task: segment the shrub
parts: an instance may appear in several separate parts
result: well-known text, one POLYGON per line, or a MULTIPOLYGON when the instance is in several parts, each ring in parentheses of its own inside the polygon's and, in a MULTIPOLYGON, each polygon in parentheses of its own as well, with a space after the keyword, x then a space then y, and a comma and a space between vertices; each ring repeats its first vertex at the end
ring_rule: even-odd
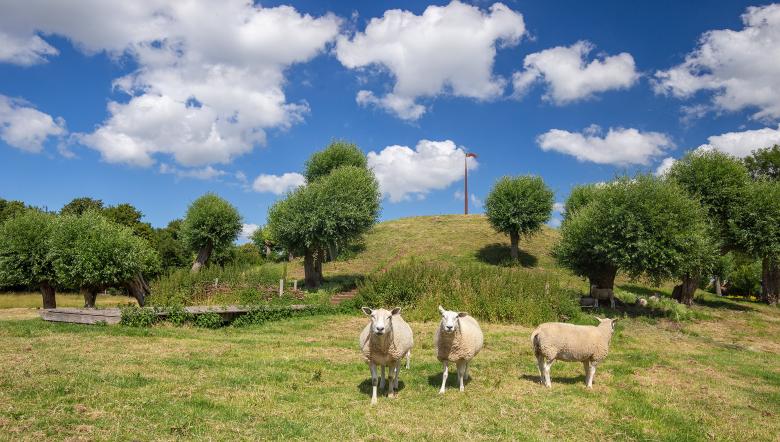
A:
POLYGON ((530 270, 515 268, 499 268, 477 264, 461 267, 449 264, 430 263, 413 260, 397 265, 386 272, 371 276, 361 283, 354 301, 355 305, 380 306, 403 306, 405 318, 416 320, 434 320, 438 318, 437 306, 441 304, 449 308, 467 312, 481 320, 501 322, 515 322, 528 325, 534 325, 547 321, 559 320, 564 317, 573 318, 579 315, 578 296, 575 292, 559 285, 558 281, 530 270))
POLYGON ((184 307, 180 305, 175 305, 167 308, 166 321, 173 325, 180 326, 193 321, 193 315, 184 310, 184 307))
POLYGON ((219 328, 224 325, 224 321, 221 315, 217 313, 212 312, 195 315, 194 324, 198 327, 213 329, 219 328))
POLYGON ((156 309, 133 306, 129 306, 121 308, 121 317, 120 324, 132 327, 149 327, 158 321, 158 312, 156 309))
POLYGON ((237 327, 241 327, 253 325, 260 325, 269 322, 298 317, 313 316, 317 315, 341 313, 350 312, 355 310, 352 305, 346 306, 336 306, 323 305, 319 306, 313 306, 299 310, 295 310, 288 308, 258 308, 236 318, 231 325, 237 327))

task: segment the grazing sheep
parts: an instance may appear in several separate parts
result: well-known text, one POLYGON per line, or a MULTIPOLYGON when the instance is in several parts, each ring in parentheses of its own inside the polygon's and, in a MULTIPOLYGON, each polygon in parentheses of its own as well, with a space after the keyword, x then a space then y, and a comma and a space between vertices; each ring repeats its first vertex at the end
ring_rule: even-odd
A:
POLYGON ((605 300, 609 299, 610 303, 610 306, 613 310, 615 307, 615 302, 614 293, 613 289, 607 288, 599 288, 595 285, 591 285, 590 296, 595 299, 594 307, 597 308, 599 307, 599 300, 605 300))
POLYGON ((597 365, 604 360, 608 353, 609 345, 617 319, 604 319, 596 318, 599 322, 599 326, 586 326, 563 323, 543 323, 532 332, 531 339, 537 361, 542 383, 547 387, 551 387, 550 374, 550 367, 555 360, 574 362, 582 362, 586 372, 586 388, 591 388, 597 365))
MULTIPOLYGON (((384 367, 388 366, 388 396, 394 399, 398 385, 398 378, 402 359, 406 356, 408 362, 413 344, 413 331, 400 315, 400 308, 395 308, 391 311, 380 309, 373 310, 367 307, 362 307, 363 312, 370 317, 370 321, 361 332, 359 339, 359 343, 364 359, 369 365, 372 378, 372 395, 371 404, 375 405, 377 401, 377 365, 382 366, 382 382, 384 378, 384 367)), ((385 387, 383 381, 381 387, 385 387)))
POLYGON ((442 384, 439 393, 444 394, 448 373, 448 365, 451 361, 456 364, 460 391, 464 392, 464 380, 468 375, 468 366, 471 360, 479 353, 483 345, 483 334, 477 321, 466 313, 445 310, 441 305, 438 308, 442 318, 434 336, 434 348, 437 357, 443 366, 442 384))

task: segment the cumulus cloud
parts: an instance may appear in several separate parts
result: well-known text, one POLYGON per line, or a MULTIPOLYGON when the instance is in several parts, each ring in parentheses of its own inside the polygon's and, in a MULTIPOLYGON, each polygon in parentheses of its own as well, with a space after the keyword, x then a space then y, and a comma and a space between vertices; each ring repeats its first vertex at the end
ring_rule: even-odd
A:
POLYGON ((573 156, 580 161, 585 161, 623 166, 630 165, 647 165, 655 158, 661 155, 674 145, 668 136, 662 133, 654 132, 642 132, 633 128, 610 128, 604 137, 602 131, 598 125, 592 125, 580 133, 557 129, 553 129, 537 137, 537 144, 545 151, 554 151, 573 156))
POLYGON ((674 157, 668 157, 664 158, 655 171, 655 176, 663 176, 667 174, 672 167, 677 161, 674 157))
POLYGON ((770 147, 776 144, 780 144, 780 124, 776 129, 768 128, 738 132, 730 132, 718 135, 708 137, 708 143, 700 145, 699 149, 705 150, 710 149, 715 149, 740 158, 750 155, 754 150, 762 148, 770 147))
POLYGON ((565 203, 561 202, 555 202, 553 206, 553 211, 556 213, 561 214, 564 212, 565 208, 565 203))
POLYGON ((427 109, 416 101, 421 97, 433 97, 447 92, 455 96, 486 100, 498 97, 504 92, 506 80, 493 74, 493 66, 497 48, 516 45, 525 33, 523 16, 500 3, 493 4, 488 11, 455 0, 445 6, 430 6, 420 15, 397 9, 387 10, 381 18, 373 18, 363 31, 349 38, 345 36, 339 37, 336 52, 339 61, 349 69, 377 68, 390 72, 395 82, 392 91, 380 97, 364 89, 357 94, 357 102, 363 105, 376 105, 405 120, 415 120, 421 117, 427 109))
POLYGON ((588 54, 595 48, 590 42, 580 41, 569 47, 560 46, 528 55, 524 60, 524 70, 513 73, 513 85, 515 97, 519 97, 526 93, 535 82, 542 81, 548 86, 544 98, 559 105, 591 97, 596 93, 618 89, 627 89, 636 83, 639 77, 633 57, 627 53, 604 57, 587 62, 588 54))
MULTIPOLYGON (((115 57, 126 55, 138 62, 137 70, 114 81, 114 89, 126 94, 130 99, 108 103, 109 117, 94 132, 80 135, 75 139, 99 152, 107 162, 150 166, 160 154, 171 156, 179 164, 189 167, 228 162, 265 142, 267 129, 289 127, 302 119, 308 108, 306 102, 288 103, 284 91, 284 70, 293 64, 307 61, 323 51, 338 33, 341 20, 330 13, 319 18, 303 14, 288 6, 264 8, 243 0, 225 0, 217 7, 205 0, 170 2, 159 0, 111 3, 94 0, 52 3, 41 0, 25 0, 4 6, 0 30, 20 41, 34 40, 39 35, 57 34, 70 39, 76 47, 89 54, 103 51, 115 57)), ((39 44, 25 50, 4 48, 5 60, 15 59, 39 62, 57 52, 39 44)))
POLYGON ((749 7, 742 16, 743 30, 713 30, 706 32, 700 37, 698 47, 687 55, 684 62, 668 70, 655 72, 655 92, 687 99, 700 91, 712 91, 711 109, 721 111, 736 111, 747 108, 756 109, 753 119, 776 120, 780 118, 780 3, 761 7, 749 7))
POLYGON ((260 174, 254 181, 252 187, 255 192, 266 192, 281 195, 296 188, 305 184, 306 180, 304 176, 298 173, 285 173, 282 175, 276 175, 260 174))
POLYGON ((257 224, 249 223, 243 223, 241 231, 239 235, 239 240, 242 242, 246 242, 250 240, 253 233, 261 227, 257 224))
MULTIPOLYGON (((414 149, 406 146, 397 145, 387 146, 379 152, 369 152, 367 156, 368 165, 374 172, 379 183, 382 194, 393 202, 397 202, 408 199, 413 196, 423 199, 431 190, 442 189, 463 178, 464 149, 460 148, 451 140, 440 141, 420 140, 414 149)), ((468 162, 468 168, 472 170, 479 166, 477 161, 471 157, 468 162)))
POLYGON ((159 172, 165 174, 172 174, 179 178, 189 178, 203 180, 211 180, 226 175, 227 172, 215 168, 211 166, 207 166, 202 168, 197 168, 183 169, 163 163, 159 166, 159 172))
POLYGON ((42 151, 44 142, 50 137, 62 136, 66 133, 64 120, 60 118, 55 118, 32 107, 26 102, 0 95, 0 138, 10 146, 26 151, 36 153, 42 151))

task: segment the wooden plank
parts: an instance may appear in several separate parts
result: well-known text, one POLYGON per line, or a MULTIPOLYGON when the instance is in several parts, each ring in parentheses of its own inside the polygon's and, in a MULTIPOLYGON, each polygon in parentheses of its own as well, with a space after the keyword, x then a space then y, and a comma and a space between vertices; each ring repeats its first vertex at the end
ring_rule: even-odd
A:
MULTIPOLYGON (((100 323, 113 324, 119 323, 121 319, 121 315, 112 314, 97 314, 93 312, 89 312, 85 314, 77 311, 62 311, 58 309, 44 309, 40 312, 42 319, 49 321, 88 324, 96 324, 100 323)), ((111 313, 115 312, 107 312, 111 313)))

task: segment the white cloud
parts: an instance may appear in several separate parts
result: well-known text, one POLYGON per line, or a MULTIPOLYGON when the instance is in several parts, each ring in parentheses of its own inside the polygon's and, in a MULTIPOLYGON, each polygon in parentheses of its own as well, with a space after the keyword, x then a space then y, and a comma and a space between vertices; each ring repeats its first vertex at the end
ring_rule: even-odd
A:
POLYGON ((179 178, 190 178, 202 180, 211 180, 225 175, 228 173, 210 166, 200 168, 182 169, 162 163, 159 168, 159 172, 165 174, 172 174, 179 178))
MULTIPOLYGON (((463 178, 464 157, 465 153, 463 149, 458 147, 450 140, 440 141, 420 140, 414 149, 404 146, 396 145, 388 146, 379 152, 369 152, 367 156, 368 166, 373 170, 380 185, 382 193, 393 202, 398 202, 415 196, 421 199, 432 190, 443 189, 463 178)), ((477 161, 473 158, 468 161, 469 170, 479 167, 477 161)))
POLYGON ((43 149, 43 143, 50 137, 63 136, 66 132, 65 123, 62 118, 54 119, 49 115, 34 108, 24 101, 13 99, 0 94, 0 139, 11 146, 26 151, 36 153, 43 149))
POLYGON ((626 165, 647 165, 653 159, 661 155, 674 145, 668 136, 662 133, 654 132, 642 132, 633 128, 610 128, 605 136, 601 135, 601 127, 592 124, 581 133, 557 129, 553 129, 537 137, 537 142, 543 151, 555 151, 576 157, 580 161, 594 162, 599 164, 626 165))
POLYGON ((255 192, 267 192, 279 195, 285 194, 285 193, 305 184, 306 180, 304 176, 298 173, 285 173, 282 175, 274 175, 260 174, 254 181, 252 187, 255 192))
POLYGON ((703 144, 698 148, 703 150, 710 149, 715 149, 740 158, 750 155, 754 150, 762 148, 770 147, 776 144, 780 144, 780 124, 777 129, 767 128, 737 132, 730 132, 718 135, 708 137, 708 144, 703 144))
POLYGON ((349 69, 376 67, 387 70, 393 77, 395 82, 392 91, 380 98, 365 89, 357 94, 357 103, 376 105, 406 120, 417 120, 427 109, 416 101, 421 97, 434 97, 447 92, 455 96, 484 100, 496 98, 503 93, 506 81, 492 73, 497 47, 515 46, 526 32, 522 15, 499 3, 494 3, 486 13, 478 7, 464 4, 456 0, 445 6, 428 6, 421 15, 397 9, 387 10, 381 18, 373 18, 366 27, 365 31, 356 33, 351 39, 342 35, 338 40, 336 52, 340 62, 349 69))
MULTIPOLYGON (((156 0, 116 3, 91 0, 52 3, 41 0, 28 0, 3 7, 0 30, 20 41, 42 35, 57 34, 70 39, 79 49, 88 54, 104 51, 115 57, 126 54, 138 63, 138 70, 114 81, 114 89, 129 95, 129 100, 109 102, 109 118, 92 133, 79 135, 76 140, 100 152, 105 161, 147 166, 154 164, 158 155, 170 155, 180 164, 188 167, 227 162, 265 142, 267 129, 284 129, 301 120, 308 109, 306 102, 288 103, 284 93, 284 70, 293 64, 307 61, 326 49, 326 44, 337 37, 341 19, 331 14, 316 18, 286 6, 263 8, 243 0, 224 0, 217 6, 206 0, 175 2, 156 0)), ((37 50, 5 50, 14 54, 5 58, 41 61, 57 52, 44 47, 37 50)))
POLYGON ((580 41, 569 47, 559 46, 526 56, 524 60, 524 71, 513 73, 514 94, 520 97, 539 79, 547 84, 547 89, 544 98, 560 105, 590 97, 597 93, 617 89, 627 89, 636 83, 639 77, 633 57, 627 53, 604 57, 587 62, 587 57, 594 47, 590 42, 580 41))
POLYGON ((56 55, 60 52, 36 35, 32 35, 25 37, 18 37, 4 32, 0 29, 0 62, 4 62, 24 66, 29 66, 45 62, 48 56, 56 55))
POLYGON ((239 235, 239 240, 242 242, 246 242, 250 240, 252 235, 256 230, 260 228, 260 226, 256 224, 250 223, 243 223, 241 231, 239 235))
MULTIPOLYGON (((472 206, 478 209, 483 206, 483 200, 478 197, 474 193, 470 193, 469 200, 472 206)), ((464 192, 460 190, 456 190, 454 194, 454 198, 458 200, 463 201, 464 192)))
POLYGON ((704 33, 699 40, 699 46, 687 55, 684 62, 668 70, 656 72, 655 92, 673 95, 680 98, 688 98, 701 90, 713 91, 711 108, 715 110, 736 111, 747 108, 758 109, 753 115, 754 119, 773 120, 780 119, 780 3, 761 7, 749 7, 742 16, 744 27, 741 31, 727 30, 712 30, 704 33))
POLYGON ((565 203, 561 202, 555 202, 553 206, 553 212, 560 214, 564 212, 565 208, 565 203))
POLYGON ((657 168, 655 172, 655 176, 663 176, 667 174, 672 167, 677 161, 674 157, 668 157, 663 159, 657 168))

